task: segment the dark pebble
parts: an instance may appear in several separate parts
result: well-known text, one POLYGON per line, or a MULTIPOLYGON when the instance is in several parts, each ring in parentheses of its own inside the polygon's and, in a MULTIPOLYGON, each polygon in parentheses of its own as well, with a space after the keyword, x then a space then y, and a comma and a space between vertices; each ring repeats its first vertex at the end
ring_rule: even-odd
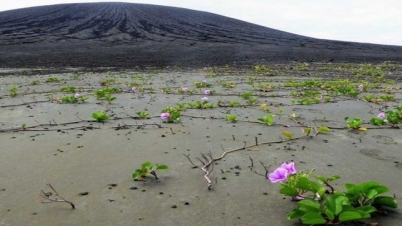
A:
POLYGON ((177 208, 177 205, 172 205, 171 208, 177 208))
POLYGON ((81 196, 85 196, 89 194, 89 192, 82 192, 78 194, 81 196))
POLYGON ((139 188, 135 187, 132 187, 129 189, 133 190, 137 190, 139 188))

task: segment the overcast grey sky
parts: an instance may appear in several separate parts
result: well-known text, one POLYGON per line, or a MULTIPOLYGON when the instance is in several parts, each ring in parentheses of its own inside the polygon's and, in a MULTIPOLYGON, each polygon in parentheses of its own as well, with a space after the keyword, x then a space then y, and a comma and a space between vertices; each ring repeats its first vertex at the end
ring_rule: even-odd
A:
POLYGON ((402 0, 296 0, 219 0, 130 0, 122 0, 118 1, 110 0, 33 0, 29 1, 25 0, 3 0, 0 6, 0 11, 33 6, 80 2, 119 2, 142 3, 180 7, 210 12, 246 21, 268 27, 302 35, 318 38, 371 43, 398 45, 402 46, 402 0))

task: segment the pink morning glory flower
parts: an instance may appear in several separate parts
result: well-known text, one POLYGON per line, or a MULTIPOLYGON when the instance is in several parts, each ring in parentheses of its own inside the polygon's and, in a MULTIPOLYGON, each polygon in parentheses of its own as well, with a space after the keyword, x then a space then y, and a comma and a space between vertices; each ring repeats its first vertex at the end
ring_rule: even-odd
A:
POLYGON ((211 93, 211 91, 209 90, 205 90, 204 93, 206 95, 210 95, 211 93))
POLYGON ((80 94, 79 93, 75 93, 74 97, 77 98, 81 97, 80 96, 80 94))
POLYGON ((282 182, 286 182, 288 174, 288 171, 285 169, 281 167, 278 167, 273 173, 269 174, 268 179, 273 183, 282 182))
POLYGON ((207 83, 207 80, 204 80, 201 82, 206 83, 207 83))
POLYGON ((162 113, 160 117, 162 120, 167 120, 169 118, 170 114, 168 113, 162 113))
POLYGON ((382 112, 378 114, 378 118, 383 119, 387 118, 386 117, 385 113, 383 112, 382 112))
POLYGON ((208 97, 202 97, 201 100, 206 102, 207 100, 208 102, 208 97))
POLYGON ((137 88, 135 87, 133 87, 131 88, 132 92, 136 92, 137 90, 137 88))
POLYGON ((281 168, 286 169, 289 175, 290 174, 294 174, 298 171, 295 169, 295 165, 294 162, 286 163, 287 162, 283 163, 280 167, 281 168))
POLYGON ((362 92, 364 87, 363 86, 361 83, 358 87, 358 89, 361 93, 362 92))
POLYGON ((188 90, 188 88, 187 87, 183 87, 182 90, 183 92, 187 92, 188 90))

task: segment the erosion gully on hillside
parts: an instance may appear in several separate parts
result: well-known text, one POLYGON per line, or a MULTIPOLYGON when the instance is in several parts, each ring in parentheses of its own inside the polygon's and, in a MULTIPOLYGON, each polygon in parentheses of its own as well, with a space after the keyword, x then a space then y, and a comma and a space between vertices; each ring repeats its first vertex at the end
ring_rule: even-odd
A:
MULTIPOLYGON (((377 126, 370 124, 370 119, 383 112, 394 109, 401 103, 401 83, 402 65, 385 61, 381 64, 314 64, 300 63, 269 65, 256 65, 248 69, 221 67, 188 70, 180 69, 146 70, 109 68, 92 72, 78 68, 1 69, 0 84, 0 135, 2 146, 0 153, 0 225, 9 225, 71 225, 297 225, 296 221, 286 221, 286 213, 297 205, 278 193, 279 187, 258 174, 266 174, 260 162, 271 171, 283 162, 294 161, 298 170, 316 169, 317 173, 325 176, 340 175, 341 179, 332 185, 339 191, 346 182, 378 181, 390 187, 389 195, 402 202, 402 181, 398 179, 402 169, 400 124, 377 126), (131 174, 146 161, 169 165, 169 170, 158 171, 159 180, 149 175, 142 181, 133 181, 131 174), (68 203, 43 204, 40 195, 50 191, 47 183, 51 184, 60 195, 75 205, 74 211, 68 203), (164 123, 159 116, 168 107, 181 111, 180 121, 176 123, 164 123), (362 119, 364 129, 347 128, 345 117, 362 119), (210 186, 201 168, 206 162, 205 158, 212 163, 208 177, 211 181, 210 186), (98 122, 90 115, 101 111, 110 116, 108 120, 98 122), (305 134, 302 129, 326 127, 330 132, 305 134), (267 117, 272 119, 272 125, 257 119, 267 117), (107 89, 111 90, 108 97, 100 94, 107 89)), ((383 225, 399 225, 402 218, 398 209, 386 215, 375 215, 373 221, 383 225)))

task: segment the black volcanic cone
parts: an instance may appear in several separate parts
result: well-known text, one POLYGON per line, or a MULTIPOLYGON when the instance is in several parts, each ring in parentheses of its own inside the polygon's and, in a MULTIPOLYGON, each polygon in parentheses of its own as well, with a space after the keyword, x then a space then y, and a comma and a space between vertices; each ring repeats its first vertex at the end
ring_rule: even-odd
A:
POLYGON ((267 62, 282 62, 291 60, 310 61, 369 61, 402 60, 402 47, 354 43, 314 39, 264 27, 238 20, 209 13, 179 8, 141 4, 119 3, 86 3, 84 4, 67 4, 29 8, 0 12, 0 66, 125 66, 130 67, 139 65, 160 66, 174 65, 181 66, 205 66, 232 63, 245 64, 267 62))

